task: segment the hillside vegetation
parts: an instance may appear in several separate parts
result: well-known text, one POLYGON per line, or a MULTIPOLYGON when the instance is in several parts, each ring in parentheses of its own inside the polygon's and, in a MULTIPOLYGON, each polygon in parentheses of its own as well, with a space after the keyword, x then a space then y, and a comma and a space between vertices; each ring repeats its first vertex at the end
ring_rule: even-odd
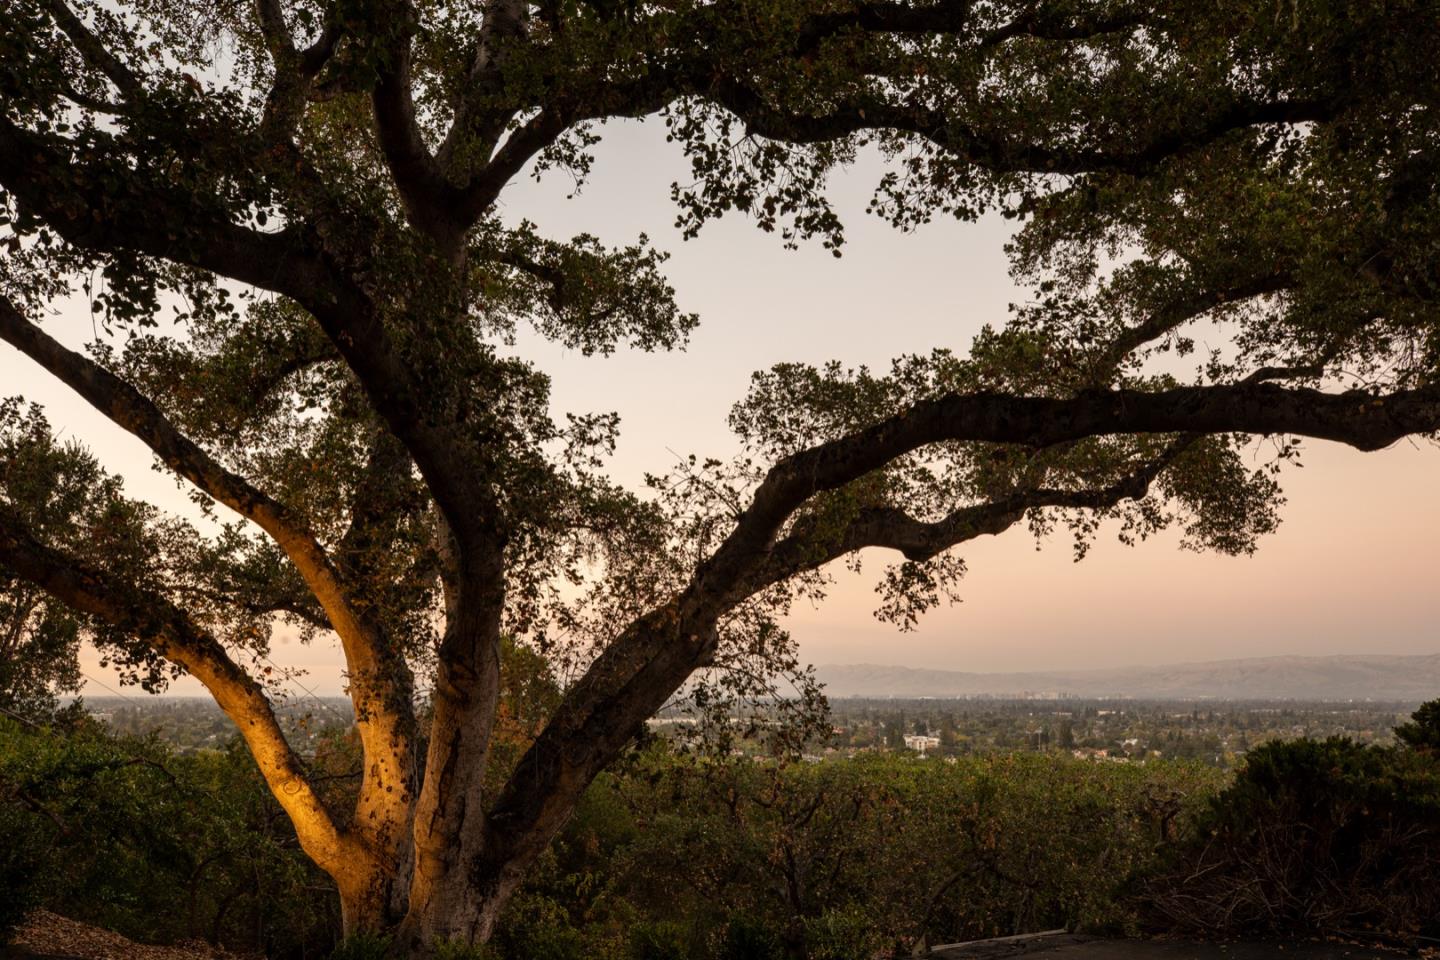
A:
MULTIPOLYGON (((1391 939, 1437 933, 1440 850, 1440 762, 1436 753, 1436 709, 1405 726, 1395 747, 1364 746, 1342 739, 1266 743, 1235 776, 1191 762, 1108 763, 1035 752, 924 759, 895 753, 818 764, 690 757, 657 740, 641 744, 598 780, 480 955, 495 960, 776 960, 906 956, 922 945, 1059 927, 1114 933, 1169 931, 1300 936, 1359 932, 1391 939)), ((300 854, 293 833, 240 748, 179 754, 157 740, 114 736, 93 721, 73 716, 45 729, 0 721, 0 899, 7 925, 37 905, 152 943, 197 938, 278 959, 328 956, 356 960, 382 954, 383 943, 360 940, 337 944, 339 924, 326 878, 300 854)), ((312 763, 337 796, 353 788, 356 751, 348 733, 331 731, 312 763)))

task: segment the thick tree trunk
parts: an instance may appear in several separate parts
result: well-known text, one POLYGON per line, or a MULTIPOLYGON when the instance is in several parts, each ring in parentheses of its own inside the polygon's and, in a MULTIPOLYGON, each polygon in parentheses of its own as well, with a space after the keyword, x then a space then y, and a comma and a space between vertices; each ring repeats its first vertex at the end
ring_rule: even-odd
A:
MULTIPOLYGON (((342 935, 345 939, 365 935, 380 937, 389 935, 404 916, 408 904, 413 862, 407 841, 398 846, 389 843, 378 851, 373 843, 368 844, 352 833, 349 848, 339 862, 325 867, 337 885, 341 909, 342 935)), ((392 821, 389 829, 405 834, 410 824, 409 817, 401 813, 397 821, 392 821)))
POLYGON ((447 769, 437 768, 434 803, 420 803, 415 828, 416 848, 406 913, 395 940, 403 956, 425 956, 437 942, 482 943, 489 939, 501 909, 514 888, 483 890, 476 884, 476 864, 485 839, 483 777, 488 751, 488 723, 464 710, 446 710, 437 719, 430 749, 430 763, 443 764, 447 769))
POLYGON ((548 831, 544 837, 529 835, 516 844, 497 837, 496 849, 523 851, 506 856, 499 862, 483 854, 447 860, 445 873, 429 877, 430 895, 423 901, 412 901, 409 912, 396 935, 397 954, 404 957, 426 957, 433 951, 437 943, 481 944, 490 941, 501 915, 537 858, 530 851, 547 849, 555 831, 548 831))
MULTIPOLYGON (((589 677, 591 685, 580 698, 579 717, 555 716, 487 811, 472 801, 456 804, 453 791, 440 791, 442 818, 431 825, 428 843, 420 839, 427 827, 417 823, 417 860, 413 898, 402 931, 402 956, 425 956, 438 941, 471 944, 488 942, 503 910, 531 868, 572 815, 584 791, 596 774, 617 756, 645 720, 678 685, 704 651, 711 630, 701 629, 681 643, 672 613, 666 609, 632 629, 647 632, 646 653, 658 648, 658 669, 647 656, 631 663, 609 654, 589 677), (637 687, 644 689, 632 697, 620 695, 637 687), (434 843, 440 835, 450 840, 444 847, 434 843)), ((468 751, 465 724, 442 724, 439 708, 430 746, 429 764, 448 762, 458 769, 433 782, 462 787, 484 762, 484 750, 468 751)), ((452 705, 451 716, 465 716, 452 705)), ((422 793, 421 813, 428 809, 422 793)))
POLYGON ((457 864, 444 878, 438 878, 436 893, 426 901, 421 909, 412 909, 397 937, 403 957, 422 957, 428 955, 439 942, 471 945, 485 943, 492 937, 499 918, 519 884, 520 873, 502 885, 476 885, 473 868, 457 864))
POLYGON ((362 935, 383 935, 390 926, 390 902, 387 889, 389 885, 383 881, 378 883, 364 884, 354 887, 340 889, 340 899, 343 936, 347 939, 362 935))
POLYGON ((473 868, 487 839, 485 779, 497 707, 501 697, 500 630, 504 598, 503 543, 497 540, 481 557, 468 562, 461 557, 455 568, 458 575, 447 587, 447 629, 441 648, 433 696, 434 709, 424 777, 416 805, 412 832, 414 859, 407 913, 397 935, 398 944, 408 955, 423 955, 438 942, 478 943, 487 941, 509 891, 495 904, 491 896, 477 895, 473 868))

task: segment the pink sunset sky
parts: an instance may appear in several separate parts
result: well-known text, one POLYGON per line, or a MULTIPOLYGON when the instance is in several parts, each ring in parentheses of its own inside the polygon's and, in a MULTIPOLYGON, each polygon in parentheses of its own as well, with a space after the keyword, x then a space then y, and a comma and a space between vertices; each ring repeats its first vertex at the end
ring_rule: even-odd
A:
MULTIPOLYGON (((870 662, 980 671, 1097 667, 1287 654, 1440 653, 1440 448, 1410 441, 1371 455, 1315 441, 1305 446, 1304 468, 1286 471, 1284 525, 1250 558, 1184 553, 1172 535, 1128 549, 1106 534, 1085 561, 1075 564, 1064 533, 1039 546, 1023 529, 963 546, 969 570, 961 604, 934 612, 907 635, 871 618, 873 577, 884 561, 877 555, 860 577, 844 574, 826 605, 798 610, 789 623, 806 657, 816 663, 870 662)), ((885 367, 894 355, 945 346, 963 351, 983 323, 1004 323, 1008 304, 1026 296, 1010 282, 1003 247, 1011 225, 995 217, 973 224, 943 222, 903 235, 863 212, 880 164, 863 161, 833 185, 849 241, 840 260, 815 244, 792 252, 739 216, 710 226, 693 242, 679 239, 668 184, 688 180, 688 168, 657 124, 619 123, 606 126, 593 178, 574 199, 563 177, 517 183, 502 199, 506 218, 531 220, 552 237, 589 232, 610 243, 629 243, 642 231, 674 255, 667 268, 682 308, 700 313, 702 323, 685 353, 590 358, 526 337, 516 347, 553 376, 556 411, 617 410, 623 433, 612 467, 615 478, 637 486, 644 471, 663 471, 681 454, 725 456, 736 448, 724 418, 753 371, 783 360, 885 367)), ((172 478, 152 471, 149 453, 8 347, 0 344, 0 395, 20 394, 44 404, 55 428, 89 443, 110 469, 124 473, 130 492, 164 506, 187 507, 172 478)), ((310 690, 338 693, 343 683, 336 649, 281 642, 272 656, 280 663, 305 667, 310 690)), ((47 324, 52 333, 77 346, 92 335, 89 314, 74 309, 47 324)), ((84 670, 103 684, 116 685, 90 655, 84 670)), ((183 681, 174 692, 196 694, 199 686, 183 681)), ((101 695, 107 691, 92 681, 86 693, 101 695)))

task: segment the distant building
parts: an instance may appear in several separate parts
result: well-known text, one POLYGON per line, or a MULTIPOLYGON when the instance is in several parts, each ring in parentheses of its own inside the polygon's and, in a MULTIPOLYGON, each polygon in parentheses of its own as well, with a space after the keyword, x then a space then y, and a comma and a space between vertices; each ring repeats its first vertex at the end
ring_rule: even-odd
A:
POLYGON ((905 735, 903 739, 906 748, 918 751, 922 756, 930 749, 938 748, 940 744, 940 738, 936 736, 916 735, 905 735))

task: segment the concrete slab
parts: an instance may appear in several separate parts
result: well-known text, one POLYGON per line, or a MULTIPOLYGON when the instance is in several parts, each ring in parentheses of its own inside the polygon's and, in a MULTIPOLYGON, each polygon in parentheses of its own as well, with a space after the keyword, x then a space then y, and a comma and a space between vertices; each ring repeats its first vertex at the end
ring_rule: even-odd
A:
POLYGON ((1010 957, 1022 957, 1026 960, 1393 960, 1413 954, 1409 952, 1339 943, 1275 942, 1197 942, 1166 940, 1122 940, 1094 938, 1071 934, 1044 934, 1031 937, 1006 938, 1002 940, 950 945, 936 949, 931 955, 939 960, 1003 960, 1010 957))

